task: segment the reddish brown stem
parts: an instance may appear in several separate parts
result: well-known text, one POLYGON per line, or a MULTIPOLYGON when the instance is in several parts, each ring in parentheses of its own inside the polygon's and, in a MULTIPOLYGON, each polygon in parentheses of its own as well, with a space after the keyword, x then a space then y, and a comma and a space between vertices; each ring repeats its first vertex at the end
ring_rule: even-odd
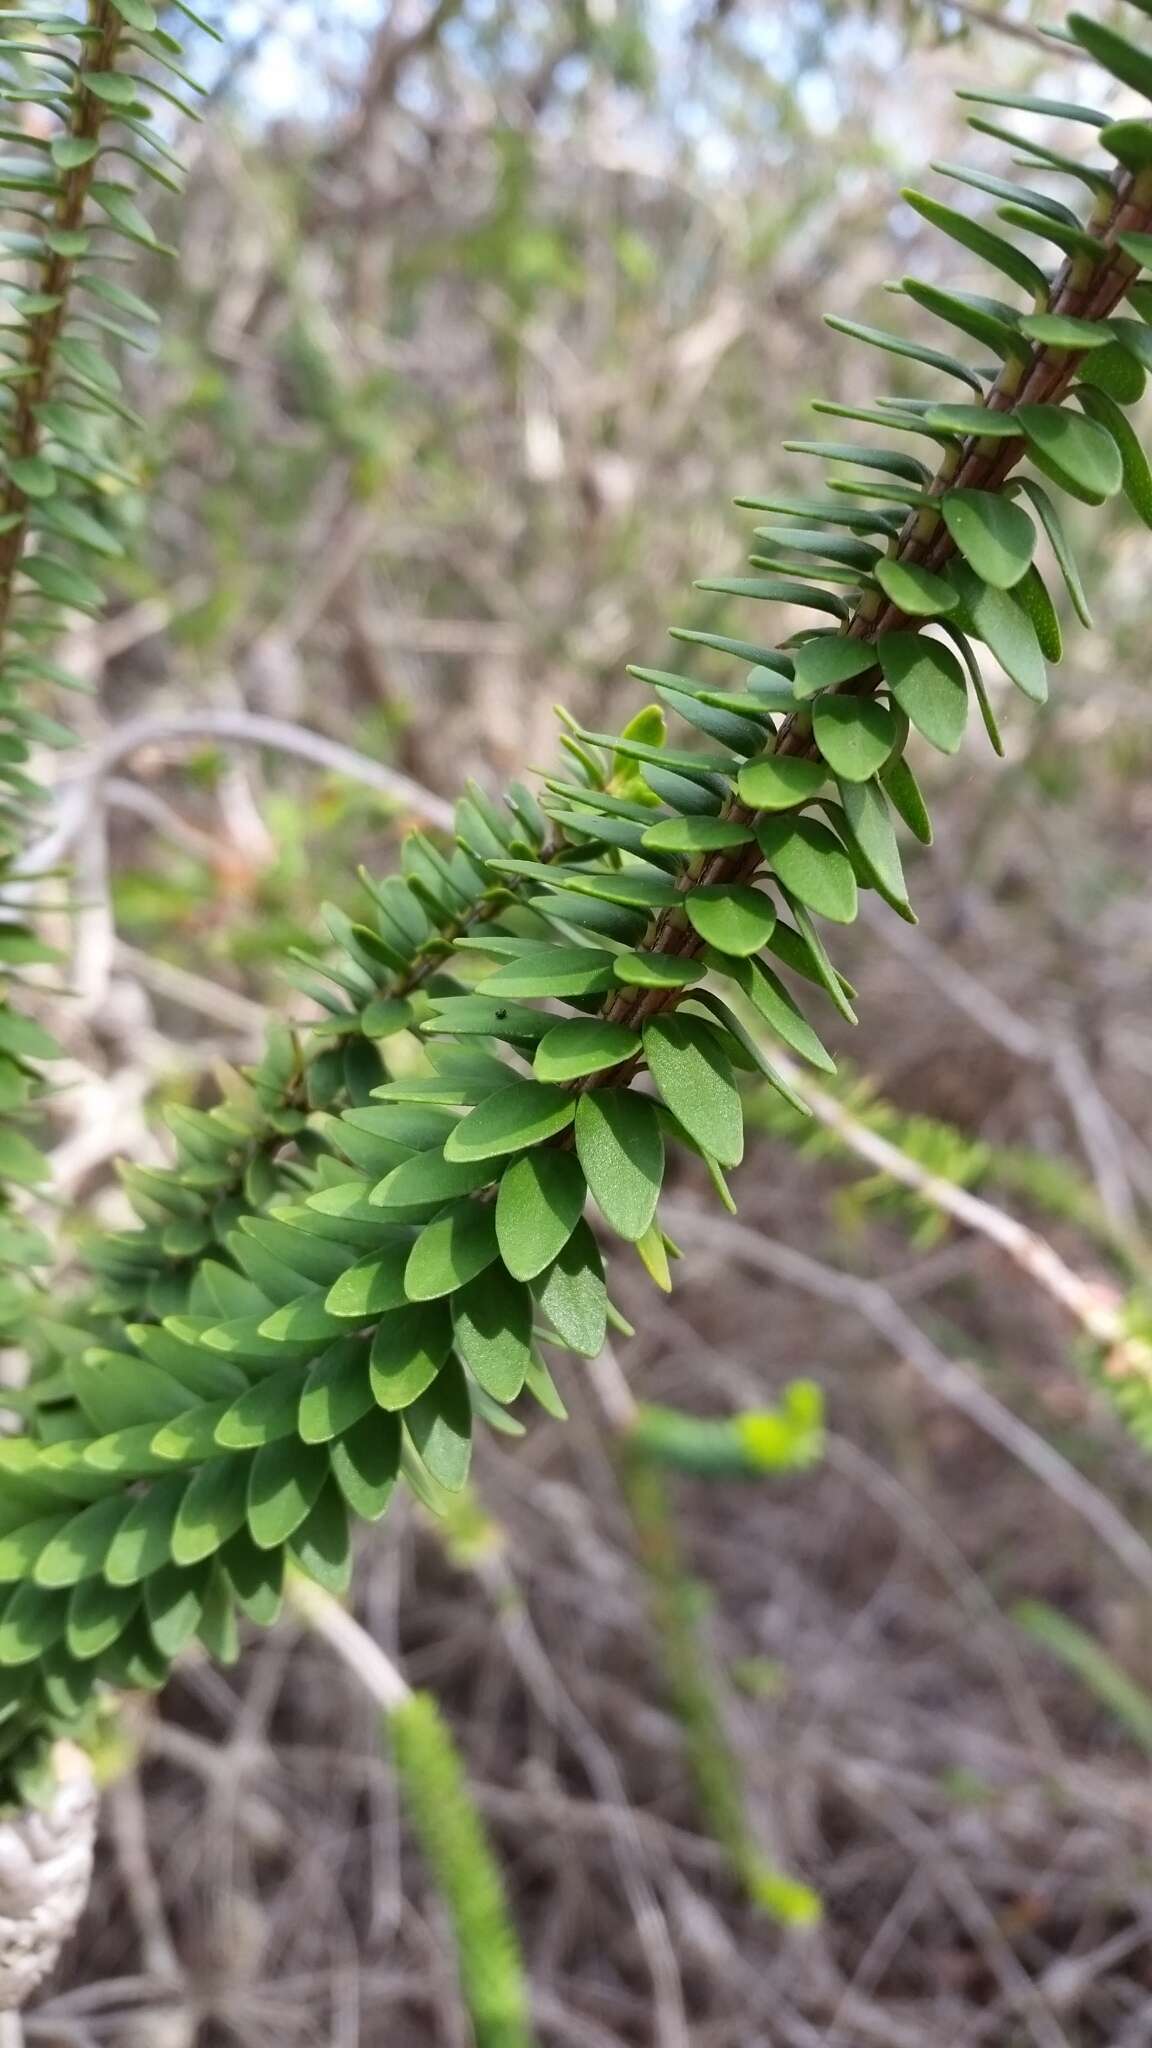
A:
MULTIPOLYGON (((8 446, 10 456, 23 461, 37 455, 42 437, 37 410, 48 394, 53 374, 56 346, 65 323, 75 258, 51 251, 38 290, 55 301, 49 309, 29 319, 26 362, 30 373, 14 385, 14 406, 8 446)), ((86 48, 74 98, 69 134, 75 140, 96 141, 109 109, 84 86, 84 70, 112 71, 124 27, 123 19, 106 0, 89 0, 88 26, 97 32, 86 48)), ((0 650, 4 643, 13 600, 15 581, 28 536, 28 497, 10 475, 0 480, 0 519, 15 517, 15 523, 0 533, 0 650)), ((97 158, 64 173, 53 215, 52 227, 65 231, 77 231, 82 225, 97 158)))

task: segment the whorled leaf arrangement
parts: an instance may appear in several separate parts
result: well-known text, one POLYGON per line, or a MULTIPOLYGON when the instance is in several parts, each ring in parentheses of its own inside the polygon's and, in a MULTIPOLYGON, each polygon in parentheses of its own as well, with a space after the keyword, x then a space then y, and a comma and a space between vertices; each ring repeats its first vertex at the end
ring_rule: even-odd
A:
POLYGON ((38 1301, 30 1274, 53 1257, 51 1248, 22 1218, 19 1192, 47 1178, 46 1162, 26 1132, 41 1086, 36 1063, 55 1056, 53 1040, 11 1000, 10 979, 27 966, 55 961, 24 916, 18 869, 42 793, 28 767, 34 749, 69 745, 70 731, 36 707, 47 689, 82 687, 50 657, 69 614, 94 615, 103 605, 99 567, 124 555, 118 500, 137 481, 121 449, 125 426, 134 423, 111 353, 141 345, 156 317, 137 295, 106 273, 135 246, 160 247, 134 195, 145 180, 173 186, 171 155, 152 117, 156 98, 184 105, 169 83, 181 79, 178 42, 160 28, 149 0, 92 0, 80 14, 33 4, 0 12, 0 184, 5 222, 0 238, 5 316, 0 335, 0 1116, 0 1336, 17 1342, 38 1301))
MULTIPOLYGON (((792 444, 865 476, 831 478, 823 498, 764 497, 751 577, 710 579, 702 588, 815 613, 781 648, 704 631, 675 636, 742 669, 740 684, 722 688, 661 668, 635 671, 705 744, 668 747, 658 707, 617 736, 568 729, 569 776, 497 806, 475 790, 460 802, 453 846, 410 838, 399 877, 366 882, 365 921, 328 913, 336 956, 303 966, 325 1017, 307 1036, 275 1033, 264 1062, 209 1112, 170 1111, 178 1163, 169 1171, 123 1169, 143 1227, 93 1246, 94 1290, 70 1320, 39 1319, 25 1436, 1 1442, 0 1748, 9 1782, 20 1791, 47 1733, 76 1724, 100 1685, 157 1686, 191 1638, 231 1656, 238 1610, 264 1623, 276 1616, 286 1560, 337 1589, 347 1581, 350 1518, 381 1515, 400 1473, 431 1503, 466 1482, 474 1419, 518 1434, 511 1406, 524 1391, 560 1410, 544 1355, 555 1347, 594 1357, 613 1321, 600 1240, 631 1243, 662 1287, 674 1254, 657 1214, 669 1145, 703 1158, 722 1196, 744 1147, 738 1072, 760 1070, 787 1095, 765 1040, 826 1068, 830 1057, 780 969, 851 1018, 850 992, 828 954, 820 927, 851 922, 862 886, 911 917, 894 820, 927 843, 931 826, 905 750, 912 729, 945 754, 959 747, 973 698, 996 748, 1000 742, 980 667, 984 649, 1029 699, 1040 701, 1060 642, 1056 609, 1035 558, 1040 533, 1081 617, 1086 605, 1050 486, 1095 505, 1121 489, 1152 525, 1152 476, 1127 418, 1152 352, 1152 120, 1111 122, 1091 109, 983 93, 981 103, 1067 116, 1102 152, 1084 163, 1011 136, 1023 156, 1088 188, 1086 219, 1042 193, 955 171, 995 200, 1001 221, 1059 252, 1054 275, 987 221, 913 193, 914 208, 1010 282, 1016 302, 904 281, 902 293, 995 358, 990 370, 869 328, 849 332, 960 381, 961 399, 883 398, 870 410, 819 409, 901 437, 900 449, 838 441, 792 444)), ((1116 77, 1152 99, 1152 59, 1113 31, 1073 14, 1069 34, 1116 77)))

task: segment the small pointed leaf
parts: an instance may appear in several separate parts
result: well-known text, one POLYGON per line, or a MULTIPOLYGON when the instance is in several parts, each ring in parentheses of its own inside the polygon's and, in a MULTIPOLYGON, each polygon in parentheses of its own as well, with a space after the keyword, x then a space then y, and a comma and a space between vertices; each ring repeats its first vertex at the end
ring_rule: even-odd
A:
POLYGON ((658 1116, 652 1100, 624 1087, 589 1091, 580 1096, 575 1125, 577 1157, 589 1189, 609 1225, 625 1240, 637 1241, 652 1223, 664 1173, 664 1145, 658 1116))
POLYGON ((665 1015, 651 1019, 644 1032, 645 1051, 652 1076, 664 1102, 691 1139, 724 1168, 738 1165, 743 1155, 743 1122, 740 1098, 730 1066, 715 1029, 702 1020, 684 1015, 665 1015))
POLYGON ((768 941, 776 922, 776 909, 770 898, 758 889, 746 884, 724 883, 699 887, 688 894, 685 906, 689 920, 696 932, 714 949, 725 955, 747 956, 757 953, 768 941))
POLYGON ((758 829, 758 839, 768 861, 790 892, 814 912, 837 923, 851 923, 857 915, 857 888, 850 861, 829 828, 810 818, 797 816, 764 819, 758 829))

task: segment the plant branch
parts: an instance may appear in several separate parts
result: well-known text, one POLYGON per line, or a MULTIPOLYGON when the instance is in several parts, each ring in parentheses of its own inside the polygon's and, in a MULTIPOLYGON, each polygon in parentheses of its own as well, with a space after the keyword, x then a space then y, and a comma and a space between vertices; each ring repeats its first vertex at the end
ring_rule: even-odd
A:
MULTIPOLYGON (((1118 175, 1107 219, 1095 226, 1095 238, 1107 253, 1085 276, 1083 258, 1067 258, 1056 275, 1047 308, 1051 313, 1092 320, 1105 320, 1120 302, 1140 268, 1118 245, 1118 236, 1152 226, 1152 199, 1144 180, 1124 171, 1118 175)), ((1007 412, 1022 404, 1056 404, 1069 388, 1083 359, 1077 352, 1034 343, 1026 360, 1008 358, 984 402, 989 412, 1007 412)), ((927 490, 932 497, 960 488, 993 492, 1001 488, 1026 451, 1022 438, 999 440, 972 434, 948 449, 927 490)), ((936 572, 957 554, 956 545, 938 513, 923 505, 910 511, 894 548, 894 560, 936 572)), ((702 887, 751 881, 766 865, 755 841, 750 849, 703 855, 685 869, 677 885, 684 896, 702 887)), ((874 642, 884 632, 922 624, 870 590, 860 597, 843 629, 846 637, 874 642)), ((603 1015, 632 1029, 681 1001, 682 988, 624 989, 606 1001, 603 1015)), ((677 907, 658 912, 643 943, 644 951, 689 959, 698 956, 704 942, 677 907)), ((789 757, 818 758, 809 711, 800 707, 788 715, 770 751, 789 757)), ((754 823, 758 814, 733 796, 721 814, 738 823, 754 823)), ((869 694, 874 685, 864 676, 839 687, 845 694, 869 694)), ((578 1084, 585 1088, 621 1080, 620 1070, 578 1084)))
POLYGON ((966 1228, 993 1243, 1108 1356, 1110 1371, 1152 1373, 1152 1346, 1126 1332, 1121 1291, 1109 1281, 1087 1279, 1070 1267, 1047 1239, 1004 1210, 946 1178, 929 1172, 905 1152, 856 1118, 849 1109, 814 1083, 787 1054, 774 1052, 774 1060, 784 1078, 820 1122, 854 1153, 966 1228))
MULTIPOLYGON (((52 249, 45 265, 39 289, 48 303, 28 320, 26 375, 14 384, 13 412, 7 445, 10 459, 26 462, 37 455, 42 440, 38 409, 47 396, 54 375, 56 348, 65 324, 76 257, 52 249)), ((104 101, 85 86, 85 72, 112 72, 126 24, 109 0, 91 0, 90 21, 97 35, 79 70, 67 134, 78 143, 96 143, 109 111, 104 101)), ((28 496, 10 473, 0 486, 0 647, 7 637, 17 573, 28 536, 28 496)), ((80 228, 99 159, 94 151, 89 159, 64 174, 53 217, 53 227, 67 236, 80 228)))
POLYGON ((452 830, 453 807, 408 776, 336 740, 285 720, 243 710, 217 710, 135 718, 114 729, 92 752, 78 774, 60 786, 57 796, 57 821, 46 835, 29 850, 21 866, 21 876, 32 876, 57 866, 72 850, 101 795, 103 785, 117 767, 142 748, 187 740, 219 739, 293 755, 380 793, 398 808, 441 830, 452 830))

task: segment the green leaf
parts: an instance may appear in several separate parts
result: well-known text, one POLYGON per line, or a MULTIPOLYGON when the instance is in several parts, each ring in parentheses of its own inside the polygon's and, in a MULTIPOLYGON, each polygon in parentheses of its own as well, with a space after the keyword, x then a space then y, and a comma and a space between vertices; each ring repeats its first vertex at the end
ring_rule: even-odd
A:
MULTIPOLYGON (((841 525, 851 530, 865 533, 890 531, 893 515, 881 510, 845 504, 834 499, 738 497, 734 502, 739 506, 759 511, 767 511, 807 522, 819 522, 824 525, 841 525)), ((690 640, 730 652, 764 665, 782 675, 790 675, 792 670, 779 665, 788 658, 777 653, 772 654, 741 641, 726 641, 718 636, 691 634, 674 627, 673 636, 690 640)), ((817 410, 841 411, 837 408, 817 406, 817 410)), ((860 417, 855 413, 848 413, 851 418, 860 417)))
POLYGON ((252 1541, 245 1526, 237 1532, 220 1551, 216 1564, 224 1573, 235 1599, 245 1614, 262 1627, 270 1626, 278 1619, 283 1603, 284 1553, 260 1551, 252 1541))
POLYGON ((0 1178, 25 1186, 34 1186, 51 1178, 52 1165, 39 1150, 18 1130, 8 1127, 0 1131, 0 1178))
POLYGON ((130 26, 144 32, 154 31, 157 27, 157 16, 150 0, 109 0, 112 6, 130 26))
POLYGON ((188 1482, 171 1530, 171 1558, 177 1565, 190 1566, 215 1553, 244 1522, 250 1457, 242 1455, 222 1456, 201 1467, 188 1482))
POLYGON ((478 995, 431 998, 433 1015, 421 1025, 421 1031, 428 1036, 443 1032, 456 1036, 481 1036, 494 1037, 521 1048, 533 1048, 552 1026, 554 1020, 548 1015, 523 1004, 508 1001, 503 1003, 478 995))
MULTIPOLYGON (((1024 477, 1017 480, 1017 488, 1028 496, 1038 515, 1061 571, 1072 604, 1083 625, 1090 629, 1093 623, 1079 571, 1059 511, 1046 490, 1036 478, 1024 477)), ((1118 416, 1121 428, 1126 430, 1141 455, 1139 443, 1116 406, 1111 409, 1118 416)), ((1111 420, 1101 422, 1108 424, 1124 455, 1124 448, 1111 420)), ((1127 461, 1125 457, 1125 489, 1128 485, 1127 461)), ((1152 508, 1152 478, 1150 478, 1149 503, 1152 508)), ((1092 411, 1092 404, 1086 404, 1086 409, 1092 411)))
POLYGON ((159 253, 170 253, 158 241, 147 218, 126 191, 115 185, 97 181, 91 187, 92 198, 103 210, 114 227, 128 239, 159 253))
POLYGON ((170 1566, 149 1578, 145 1590, 145 1609, 152 1638, 164 1656, 173 1659, 179 1656, 194 1637, 202 1615, 204 1594, 208 1574, 205 1566, 199 1566, 184 1570, 170 1566))
POLYGON ((917 458, 885 448, 867 448, 854 443, 801 440, 785 440, 781 445, 786 451, 809 455, 821 459, 877 469, 918 485, 926 485, 931 479, 929 470, 917 458))
POLYGON ((587 870, 535 863, 506 861, 492 864, 504 872, 524 875, 526 879, 539 879, 552 888, 629 908, 648 910, 671 907, 676 899, 675 885, 665 876, 653 873, 651 868, 630 865, 611 870, 587 870))
MULTIPOLYGON (((1118 405, 1105 391, 1079 386, 1075 394, 1079 403, 1111 436, 1121 455, 1124 493, 1136 514, 1146 526, 1152 527, 1152 471, 1140 440, 1118 405)), ((1090 625, 1091 621, 1077 602, 1076 608, 1084 623, 1090 625)), ((1059 557, 1066 579, 1068 575, 1064 557, 1059 557)))
POLYGON ((259 1323, 259 1333, 273 1343, 287 1343, 304 1345, 329 1341, 342 1333, 339 1320, 325 1307, 317 1293, 311 1293, 275 1311, 259 1323))
POLYGON ((999 301, 968 293, 948 293, 913 277, 904 277, 900 287, 904 295, 930 313, 956 327, 1002 358, 1027 357, 1028 350, 1018 330, 1018 316, 1013 308, 999 301))
POLYGON ((1105 122, 1099 133, 1100 144, 1124 166, 1138 175, 1152 165, 1152 123, 1141 119, 1131 119, 1118 122, 1105 122))
POLYGON ((887 598, 902 612, 913 617, 933 617, 953 609, 956 603, 956 593, 942 577, 917 564, 887 559, 877 564, 876 579, 887 598))
POLYGON ((295 1434, 303 1374, 298 1366, 291 1366, 260 1380, 227 1409, 216 1424, 214 1433, 216 1443, 225 1449, 244 1449, 257 1448, 285 1436, 295 1434))
POLYGON ((822 824, 805 816, 766 818, 758 828, 758 839, 766 858, 789 891, 814 912, 836 923, 851 923, 857 915, 857 887, 851 864, 833 834, 822 824))
POLYGON ((340 1340, 321 1355, 308 1372, 298 1403, 297 1426, 300 1437, 307 1444, 326 1443, 341 1435, 373 1407, 375 1396, 368 1370, 368 1359, 364 1344, 351 1340, 340 1340))
POLYGON ((738 780, 738 790, 741 800, 756 810, 773 811, 789 809, 810 801, 827 783, 827 770, 824 763, 770 752, 741 770, 738 780))
POLYGON ((369 1380, 371 1397, 382 1410, 393 1412, 407 1407, 430 1385, 444 1364, 452 1344, 451 1322, 446 1306, 439 1300, 392 1311, 381 1318, 373 1339, 370 1357, 369 1380))
POLYGON ((334 1284, 325 1303, 332 1316, 363 1322, 406 1303, 405 1274, 411 1247, 405 1242, 388 1246, 351 1266, 334 1284))
POLYGON ((813 711, 813 732, 823 756, 838 779, 853 783, 867 782, 887 760, 897 744, 899 735, 896 722, 888 709, 871 698, 846 695, 828 695, 817 698, 813 711))
POLYGON ((339 1486, 330 1477, 322 1487, 304 1521, 292 1539, 291 1554, 304 1573, 336 1596, 346 1593, 351 1574, 351 1534, 347 1511, 339 1486))
POLYGON ((471 1409, 464 1372, 459 1362, 450 1357, 435 1381, 404 1414, 405 1427, 424 1466, 435 1481, 450 1491, 459 1491, 466 1485, 471 1455, 471 1409))
POLYGON ((503 1404, 514 1400, 523 1387, 531 1361, 533 1302, 528 1288, 496 1264, 477 1277, 453 1299, 452 1309, 455 1350, 480 1387, 494 1400, 503 1404))
POLYGON ((353 1513, 369 1521, 378 1520, 389 1504, 399 1470, 401 1446, 401 1428, 397 1417, 377 1412, 364 1417, 328 1448, 333 1475, 345 1500, 353 1513))
POLYGON ((603 1347, 607 1318, 607 1298, 601 1258, 594 1237, 586 1222, 581 1218, 554 1262, 546 1271, 534 1279, 532 1292, 559 1338, 580 1356, 595 1358, 603 1347))
POLYGON ((493 1205, 467 1199, 446 1214, 429 1223, 414 1242, 403 1277, 410 1301, 432 1300, 452 1293, 498 1256, 493 1205))
POLYGON ((124 1586, 110 1585, 98 1579, 90 1579, 77 1584, 70 1598, 66 1631, 67 1646, 70 1654, 79 1660, 89 1660, 98 1656, 116 1641, 136 1611, 140 1600, 139 1587, 135 1584, 124 1586))
POLYGON ((42 457, 32 456, 23 458, 8 457, 4 465, 11 480, 26 497, 38 500, 49 500, 57 489, 57 477, 53 465, 42 457))
POLYGON ((539 1079, 548 1083, 562 1083, 611 1068, 631 1059, 640 1051, 641 1042, 637 1033, 619 1024, 596 1018, 580 1019, 559 1022, 538 1045, 534 1061, 534 1070, 539 1079))
POLYGON ((0 1008, 0 1050, 18 1059, 53 1060, 61 1057, 61 1048, 56 1040, 31 1019, 22 1016, 3 1004, 0 1008))
POLYGON ((1029 339, 1046 348, 1080 352, 1109 346, 1109 330, 1097 322, 1051 313, 1041 313, 1022 318, 1019 323, 1020 332, 1029 339))
POLYGON ((1102 68, 1146 98, 1152 98, 1152 58, 1114 30, 1074 10, 1067 16, 1066 27, 1071 36, 1102 68))
POLYGON ((945 492, 941 501, 942 514, 950 535, 977 575, 996 588, 1009 589, 1025 575, 1031 563, 1036 543, 1036 531, 1027 513, 1002 494, 960 488, 945 492))
MULTIPOLYGON (((1144 233, 1121 233, 1116 238, 1117 246, 1145 269, 1152 269, 1152 234, 1144 233)), ((1152 147, 1152 132, 1147 139, 1152 147)))
POLYGON ((583 1210, 587 1189, 578 1162, 571 1153, 547 1150, 524 1154, 507 1168, 500 1183, 495 1218, 500 1257, 515 1279, 534 1280, 556 1258, 577 1225, 583 1210))
POLYGON ((891 802, 907 827, 921 844, 932 845, 933 831, 928 810, 912 769, 902 755, 894 755, 880 773, 880 779, 891 802))
POLYGON ((965 436, 973 435, 983 439, 1019 439, 1020 435, 1014 413, 972 405, 949 404, 932 406, 923 416, 927 425, 965 436))
POLYGON ((875 647, 870 642, 834 634, 805 641, 795 650, 793 694, 798 699, 806 699, 853 677, 870 672, 876 665, 875 647))
POLYGON ((558 1086, 528 1080, 511 1082, 471 1110, 453 1130, 444 1147, 446 1159, 465 1161, 495 1158, 524 1150, 558 1134, 572 1122, 575 1112, 574 1098, 558 1086))
POLYGON ((720 817, 696 816, 698 817, 663 819, 644 831, 643 845, 653 851, 689 855, 717 850, 725 850, 750 842, 753 836, 750 826, 734 820, 720 817))
POLYGON ((581 1094, 575 1120, 576 1151, 588 1188, 609 1225, 624 1239, 634 1242, 645 1234, 654 1216, 664 1174, 664 1144, 657 1112, 652 1100, 626 1088, 607 1088, 581 1094))
POLYGON ((1070 224, 1060 214, 1035 204, 1038 195, 1025 193, 1026 204, 1007 204, 997 207, 997 216, 1006 223, 1054 244, 1072 258, 1084 257, 1091 263, 1102 262, 1108 254, 1105 245, 1079 226, 1074 217, 1070 224))
POLYGON ((956 377, 980 394, 984 388, 981 378, 959 359, 910 341, 901 336, 835 316, 825 315, 825 324, 833 330, 898 356, 912 359, 956 377))
POLYGON ((906 187, 902 196, 919 215, 972 253, 991 264, 1010 278, 1040 304, 1047 303, 1048 280, 1044 272, 1022 251, 1005 237, 972 218, 906 187))
POLYGON ((1096 110, 1068 101, 1047 97, 1038 97, 1011 91, 966 88, 957 90, 956 97, 963 102, 1002 107, 1012 111, 1041 114, 1055 118, 1064 118, 1101 128, 1107 124, 1108 117, 1096 110))
POLYGON ((835 1064, 789 992, 775 974, 761 962, 747 961, 736 967, 723 962, 724 971, 728 972, 777 1035, 798 1055, 825 1072, 835 1073, 835 1064))
POLYGON ((776 921, 775 905, 767 895, 750 885, 725 883, 696 888, 687 895, 685 906, 690 923, 699 935, 721 954, 743 956, 757 953, 770 937, 776 921))
POLYGON ((607 993, 613 988, 612 954, 584 948, 547 947, 511 961, 496 969, 480 986, 485 997, 542 998, 576 998, 607 993))
POLYGON ((647 988, 684 988, 701 979, 702 970, 696 959, 641 950, 622 953, 614 959, 614 978, 621 986, 647 988))
POLYGON ((1130 354, 1117 343, 1111 343, 1106 348, 1092 353, 1078 367, 1079 382, 1103 390, 1122 406, 1135 405, 1143 395, 1147 382, 1146 373, 1130 354))
POLYGON ((961 599, 964 617, 962 623, 983 642, 1023 693, 1040 704, 1047 700, 1047 681, 1043 655, 1032 621, 1014 600, 1012 594, 995 590, 982 583, 963 562, 950 563, 949 572, 961 599))
POLYGON ((32 1575, 38 1585, 51 1588, 70 1587, 103 1571, 110 1544, 134 1504, 129 1494, 109 1496, 82 1509, 47 1541, 36 1558, 32 1575))
POLYGON ((1011 593, 1012 599, 1031 620, 1042 655, 1049 660, 1060 662, 1063 652, 1062 633, 1059 618, 1047 588, 1038 570, 1033 566, 1011 593))
POLYGON ((329 1472, 328 1453, 323 1445, 306 1445, 296 1437, 265 1445, 251 1463, 247 1493, 247 1525, 256 1547, 267 1550, 278 1548, 301 1526, 329 1472))
POLYGON ((68 1594, 46 1590, 27 1582, 16 1588, 0 1618, 0 1666, 18 1666, 35 1661, 64 1634, 68 1615, 68 1594))
POLYGON ((883 792, 876 781, 841 784, 842 829, 862 863, 873 885, 891 905, 912 921, 899 849, 883 792))
POLYGON ((380 1040, 394 1035, 408 1027, 412 1019, 412 1006, 405 999, 398 997, 380 997, 367 1004, 361 1015, 361 1025, 365 1036, 374 1040, 380 1040))
POLYGON ((108 105, 122 108, 131 106, 138 98, 138 86, 134 80, 120 72, 88 70, 83 73, 83 84, 85 89, 108 105))
POLYGON ((789 578, 770 576, 766 577, 735 577, 697 580, 693 587, 701 591, 765 601, 784 603, 822 611, 840 619, 848 618, 849 609, 844 601, 807 583, 789 578))
MULTIPOLYGON (((989 741, 997 755, 1003 759, 1005 750, 995 713, 985 684, 977 655, 969 639, 953 621, 941 621, 942 630, 946 631, 958 650, 979 709, 989 741)), ((904 815, 898 800, 892 797, 897 809, 904 815)))
POLYGON ((653 1018, 644 1029, 644 1047, 650 1070, 664 1103, 691 1139, 724 1168, 738 1165, 743 1155, 743 1122, 740 1098, 731 1067, 714 1028, 702 1020, 682 1015, 670 1015, 653 1018))
POLYGON ((113 1587, 132 1588, 169 1560, 173 1527, 188 1484, 187 1476, 182 1473, 156 1481, 132 1503, 129 1513, 110 1543, 104 1562, 104 1574, 113 1587))
MULTIPOLYGON (((824 562, 866 571, 872 568, 881 551, 872 543, 862 539, 857 535, 828 530, 822 527, 809 528, 788 524, 780 525, 774 524, 754 528, 755 539, 768 543, 770 548, 786 549, 793 556, 800 554, 815 554, 824 562)), ((803 573, 820 574, 824 572, 798 562, 795 567, 803 573)), ((753 557, 759 566, 767 566, 760 558, 753 557)))
POLYGON ((149 1421, 158 1423, 179 1415, 190 1406, 187 1390, 164 1372, 134 1356, 93 1349, 68 1360, 66 1371, 70 1388, 96 1433, 102 1435, 149 1421))
POLYGON ((1103 425, 1056 405, 1024 405, 1014 415, 1026 439, 1030 456, 1049 478, 1086 503, 1098 505, 1121 489, 1124 469, 1116 443, 1103 425))
POLYGON ((59 135, 52 141, 51 154, 54 162, 61 170, 70 171, 90 162, 99 154, 100 144, 96 138, 67 135, 59 135))
POLYGON ((956 657, 946 648, 922 634, 899 632, 883 635, 877 644, 883 673, 894 698, 914 726, 930 743, 946 753, 955 753, 963 737, 967 716, 967 693, 963 671, 956 657))

